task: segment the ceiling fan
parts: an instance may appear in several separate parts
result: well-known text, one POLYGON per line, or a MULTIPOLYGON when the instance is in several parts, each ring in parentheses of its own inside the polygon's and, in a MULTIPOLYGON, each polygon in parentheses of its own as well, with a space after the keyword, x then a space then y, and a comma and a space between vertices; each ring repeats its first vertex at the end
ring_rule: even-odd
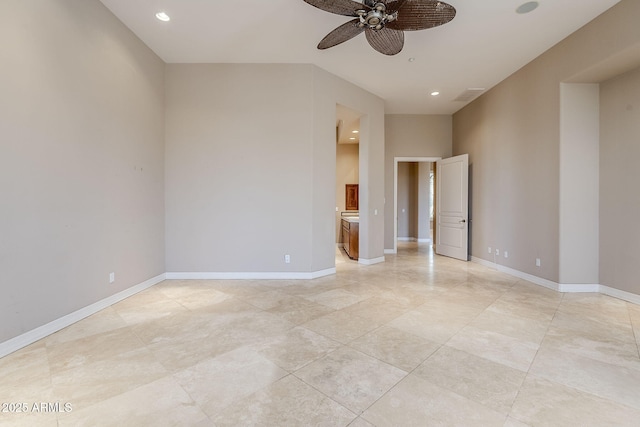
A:
POLYGON ((337 45, 349 40, 364 31, 369 44, 377 51, 386 55, 394 55, 400 52, 404 45, 404 31, 428 29, 448 23, 455 17, 456 11, 454 7, 442 1, 434 0, 362 0, 362 3, 352 0, 303 0, 307 3, 325 11, 344 16, 354 16, 354 19, 338 27, 322 39, 318 45, 318 49, 326 49, 337 45))

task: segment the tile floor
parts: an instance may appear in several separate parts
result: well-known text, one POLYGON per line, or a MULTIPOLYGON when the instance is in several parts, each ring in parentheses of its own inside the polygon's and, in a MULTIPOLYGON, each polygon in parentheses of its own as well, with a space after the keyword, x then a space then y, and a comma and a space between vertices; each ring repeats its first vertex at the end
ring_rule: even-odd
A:
POLYGON ((435 256, 426 245, 406 243, 385 263, 365 268, 337 253, 337 275, 309 281, 166 281, 0 360, 0 403, 29 403, 29 414, 0 413, 0 426, 212 426, 409 426, 450 425, 473 426, 636 426, 640 421, 640 307, 611 297, 589 294, 560 294, 478 265, 435 256), (32 412, 35 402, 71 403, 71 412, 32 412))

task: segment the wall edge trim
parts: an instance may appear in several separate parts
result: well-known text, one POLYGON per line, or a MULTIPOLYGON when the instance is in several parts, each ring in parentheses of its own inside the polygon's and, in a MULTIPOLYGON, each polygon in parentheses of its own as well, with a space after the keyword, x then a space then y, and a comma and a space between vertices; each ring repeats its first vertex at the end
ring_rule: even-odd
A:
POLYGON ((599 284, 564 284, 558 283, 545 279, 507 267, 503 266, 472 256, 471 261, 478 264, 509 274, 515 277, 523 279, 535 284, 541 286, 563 293, 597 293, 602 294, 623 300, 632 303, 640 305, 640 295, 599 284))
POLYGON ((370 259, 359 258, 358 261, 359 264, 368 265, 372 265, 385 262, 385 257, 383 256, 381 257, 370 259))
POLYGON ((73 312, 4 342, 0 343, 0 358, 1 358, 38 341, 56 332, 90 316, 121 301, 153 286, 165 280, 165 273, 159 275, 124 290, 73 312))
POLYGON ((607 286, 603 285, 600 285, 600 293, 613 297, 624 300, 628 302, 640 305, 640 295, 635 294, 607 286))
POLYGON ((166 272, 166 280, 309 280, 326 276, 331 275, 336 273, 336 267, 312 272, 166 272))

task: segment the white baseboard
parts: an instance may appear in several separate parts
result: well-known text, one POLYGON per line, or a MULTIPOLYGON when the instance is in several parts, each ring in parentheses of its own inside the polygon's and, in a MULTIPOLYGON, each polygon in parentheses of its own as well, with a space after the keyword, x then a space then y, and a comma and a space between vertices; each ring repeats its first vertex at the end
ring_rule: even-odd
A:
POLYGON ((309 280, 334 274, 336 273, 336 267, 328 269, 312 272, 170 272, 166 273, 166 280, 309 280))
POLYGON ((429 238, 420 238, 416 241, 418 241, 418 243, 430 243, 433 241, 429 238))
POLYGON ((98 312, 125 299, 168 279, 313 279, 335 274, 336 267, 309 273, 164 273, 132 287, 71 313, 0 344, 0 358, 12 353, 98 312))
POLYGON ((471 256, 471 261, 477 264, 479 264, 485 266, 489 268, 497 269, 495 263, 488 261, 485 260, 477 257, 471 256))
POLYGON ((625 291, 620 290, 603 285, 600 285, 600 293, 613 297, 620 299, 636 304, 640 305, 640 295, 635 294, 625 291))
POLYGON ((640 295, 635 294, 625 291, 620 290, 599 284, 564 284, 555 282, 497 264, 475 257, 471 257, 472 262, 492 268, 505 273, 528 281, 535 284, 563 293, 599 293, 610 296, 636 304, 640 304, 640 295))
POLYGON ((417 240, 416 238, 412 237, 398 237, 397 239, 398 241, 407 242, 416 242, 417 240))
POLYGON ((601 293, 601 286, 598 284, 558 284, 558 291, 564 293, 601 293))
MULTIPOLYGON (((308 280, 336 274, 336 267, 314 272, 296 273, 286 272, 250 273, 164 273, 95 303, 69 314, 0 344, 0 358, 16 351, 125 299, 153 286, 165 280, 178 279, 188 280, 193 279, 298 279, 308 280)), ((586 292, 599 293, 640 305, 640 295, 597 284, 561 284, 475 257, 471 257, 471 261, 559 292, 586 292)), ((358 263, 365 265, 372 265, 385 262, 385 256, 372 259, 359 258, 358 263)), ((384 254, 393 254, 397 252, 392 249, 385 249, 384 254)))
POLYGON ((368 265, 372 265, 385 262, 385 258, 384 256, 382 257, 371 259, 367 259, 359 258, 358 261, 359 264, 368 265))
POLYGON ((155 285, 165 280, 165 274, 162 274, 83 308, 16 337, 4 342, 0 343, 0 358, 16 351, 77 322, 98 312, 106 308, 155 285))
POLYGON ((397 250, 393 249, 384 249, 384 254, 397 254, 397 250))

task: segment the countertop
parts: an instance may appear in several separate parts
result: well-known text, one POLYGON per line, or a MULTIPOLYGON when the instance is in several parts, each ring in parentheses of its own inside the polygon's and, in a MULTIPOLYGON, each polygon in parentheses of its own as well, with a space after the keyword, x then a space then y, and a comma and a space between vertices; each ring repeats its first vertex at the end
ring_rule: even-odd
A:
POLYGON ((359 223, 359 217, 355 216, 351 216, 349 217, 342 217, 341 219, 351 223, 359 223))

